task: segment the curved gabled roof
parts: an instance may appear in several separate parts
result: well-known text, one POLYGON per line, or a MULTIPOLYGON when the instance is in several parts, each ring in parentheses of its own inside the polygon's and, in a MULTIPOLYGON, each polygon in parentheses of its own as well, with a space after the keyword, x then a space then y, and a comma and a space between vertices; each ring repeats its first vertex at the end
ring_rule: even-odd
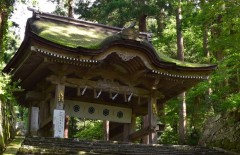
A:
POLYGON ((201 64, 182 62, 168 57, 158 53, 152 45, 148 40, 150 34, 144 33, 139 33, 132 30, 129 31, 129 35, 130 39, 124 36, 122 28, 112 27, 100 24, 78 20, 70 18, 58 16, 46 13, 38 12, 34 12, 34 16, 28 20, 26 33, 30 33, 33 36, 46 41, 53 43, 62 48, 69 49, 74 52, 78 52, 82 54, 91 55, 97 54, 101 53, 106 46, 110 46, 113 44, 122 44, 136 46, 137 48, 141 47, 145 48, 144 52, 151 58, 154 64, 158 67, 162 67, 161 64, 164 64, 168 66, 175 66, 179 68, 183 67, 184 69, 189 70, 211 70, 215 68, 215 65, 201 64), (132 36, 136 37, 133 39, 130 37, 132 36))
POLYGON ((210 73, 216 68, 216 65, 210 65, 187 63, 172 59, 158 53, 149 40, 149 34, 138 32, 132 28, 117 28, 89 22, 34 11, 33 17, 28 19, 26 29, 24 40, 17 52, 4 69, 4 72, 12 72, 14 80, 22 79, 20 85, 27 91, 34 90, 36 84, 44 80, 53 73, 49 66, 53 65, 58 66, 65 65, 69 68, 74 68, 74 73, 77 69, 78 74, 73 73, 67 74, 69 79, 76 76, 83 78, 84 75, 91 77, 89 82, 95 82, 103 78, 110 78, 120 83, 120 88, 127 86, 137 93, 141 97, 141 93, 152 92, 153 88, 162 97, 161 102, 163 102, 190 88, 201 81, 207 78, 210 73))

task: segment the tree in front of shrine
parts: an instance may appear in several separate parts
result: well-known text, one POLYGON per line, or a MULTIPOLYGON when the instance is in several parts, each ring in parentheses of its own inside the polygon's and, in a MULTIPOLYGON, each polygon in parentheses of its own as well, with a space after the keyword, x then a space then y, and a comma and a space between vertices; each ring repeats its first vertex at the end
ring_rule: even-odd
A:
MULTIPOLYGON (((9 139, 9 138, 13 138, 15 134, 15 120, 16 122, 15 110, 14 106, 17 105, 15 99, 12 92, 20 90, 17 85, 17 83, 12 83, 11 80, 11 76, 3 73, 1 71, 0 77, 0 152, 4 149, 9 139)), ((11 15, 13 11, 15 0, 1 0, 0 3, 0 70, 2 70, 6 63, 8 62, 12 55, 16 50, 19 42, 20 41, 15 38, 17 38, 14 32, 11 28, 15 26, 17 26, 14 22, 10 22, 9 20, 11 15)))

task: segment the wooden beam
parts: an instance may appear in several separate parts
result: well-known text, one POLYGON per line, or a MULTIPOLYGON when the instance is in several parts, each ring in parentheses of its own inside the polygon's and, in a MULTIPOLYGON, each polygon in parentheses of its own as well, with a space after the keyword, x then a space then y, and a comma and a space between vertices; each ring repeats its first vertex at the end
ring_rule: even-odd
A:
POLYGON ((40 128, 44 128, 47 124, 48 126, 48 123, 52 122, 52 116, 49 116, 49 117, 42 121, 40 125, 40 128))
POLYGON ((21 81, 21 84, 24 85, 24 83, 29 81, 29 79, 34 78, 34 75, 35 77, 37 73, 38 75, 38 71, 42 68, 46 66, 46 62, 45 64, 46 60, 47 59, 43 59, 32 72, 29 73, 26 78, 21 81))
POLYGON ((24 56, 22 56, 22 60, 18 60, 18 62, 21 62, 16 66, 15 67, 15 68, 11 74, 14 75, 18 72, 19 72, 19 71, 21 68, 26 62, 32 53, 31 50, 32 52, 32 47, 30 52, 28 48, 24 54, 24 56))
MULTIPOLYGON (((117 93, 126 94, 130 95, 132 92, 134 96, 148 97, 154 92, 151 90, 149 90, 132 86, 127 86, 119 84, 119 83, 108 80, 100 80, 96 81, 83 79, 71 78, 66 78, 65 81, 65 85, 69 87, 81 88, 81 89, 86 87, 92 89, 96 89, 101 90, 107 92, 113 92, 117 93)), ((48 77, 47 80, 53 82, 51 83, 57 84, 59 83, 59 79, 57 76, 51 75, 53 76, 48 77)), ((162 98, 163 97, 162 93, 156 90, 155 89, 154 93, 158 98, 162 98)))
POLYGON ((66 75, 74 72, 74 69, 68 65, 64 64, 53 64, 55 65, 51 65, 48 67, 53 73, 54 74, 60 76, 58 77, 62 77, 66 76, 66 75))
POLYGON ((132 141, 136 141, 136 140, 141 138, 145 136, 150 134, 150 133, 154 132, 155 129, 154 128, 149 126, 150 127, 146 127, 133 133, 129 135, 129 139, 132 141))
POLYGON ((38 101, 44 100, 45 99, 45 95, 43 93, 35 91, 28 91, 26 94, 25 98, 26 100, 35 101, 37 100, 38 101))
POLYGON ((88 69, 88 71, 79 73, 79 69, 77 69, 73 72, 76 74, 85 79, 91 79, 95 77, 99 77, 99 76, 103 78, 108 79, 113 81, 117 79, 126 85, 130 85, 130 84, 134 86, 141 84, 143 84, 147 87, 151 85, 152 81, 150 81, 147 79, 143 78, 143 76, 147 71, 146 69, 142 69, 135 72, 130 75, 130 74, 121 72, 113 66, 112 66, 108 64, 104 64, 102 65, 98 65, 88 69))

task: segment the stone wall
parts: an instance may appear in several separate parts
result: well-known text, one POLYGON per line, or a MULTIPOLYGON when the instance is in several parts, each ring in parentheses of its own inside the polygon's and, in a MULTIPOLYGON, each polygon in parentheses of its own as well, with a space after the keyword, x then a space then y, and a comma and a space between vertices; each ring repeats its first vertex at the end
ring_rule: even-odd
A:
POLYGON ((199 142, 200 145, 213 147, 217 147, 225 149, 231 151, 240 153, 240 110, 236 111, 223 115, 218 115, 208 119, 205 125, 204 129, 203 134, 199 142))

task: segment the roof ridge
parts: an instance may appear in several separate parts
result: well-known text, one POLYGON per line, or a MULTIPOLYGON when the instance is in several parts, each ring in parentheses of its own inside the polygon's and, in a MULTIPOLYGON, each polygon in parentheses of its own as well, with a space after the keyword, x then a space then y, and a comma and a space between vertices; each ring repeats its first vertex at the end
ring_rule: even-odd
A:
POLYGON ((122 28, 111 26, 106 25, 98 23, 93 22, 80 19, 78 19, 70 17, 62 16, 49 13, 45 12, 43 12, 39 10, 32 8, 28 7, 28 10, 33 12, 33 17, 42 18, 40 17, 46 18, 62 21, 70 23, 75 23, 75 24, 77 23, 81 24, 79 23, 87 24, 95 26, 99 26, 102 27, 116 30, 121 31, 122 29, 122 28))
MULTIPOLYGON (((28 6, 28 10, 33 12, 33 16, 31 17, 40 18, 45 18, 60 21, 65 22, 71 24, 81 24, 95 26, 109 29, 120 32, 121 31, 126 28, 123 27, 123 28, 112 26, 105 25, 103 24, 90 21, 83 20, 81 19, 77 19, 75 18, 62 16, 49 13, 45 12, 43 12, 39 10, 29 7, 28 6)), ((139 32, 139 35, 145 36, 146 38, 152 35, 152 33, 146 32, 139 32)))

